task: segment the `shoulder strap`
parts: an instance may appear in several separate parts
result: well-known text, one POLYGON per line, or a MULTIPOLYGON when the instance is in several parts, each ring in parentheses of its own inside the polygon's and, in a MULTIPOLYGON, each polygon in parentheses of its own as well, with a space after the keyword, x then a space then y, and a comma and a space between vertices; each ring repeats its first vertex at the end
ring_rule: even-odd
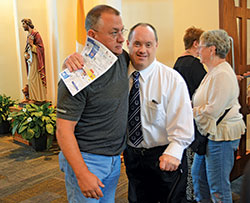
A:
MULTIPOLYGON (((223 115, 220 117, 219 118, 216 123, 217 126, 223 119, 230 110, 231 108, 230 109, 226 109, 223 115)), ((206 136, 207 137, 211 136, 210 135, 209 132, 206 136)))
POLYGON ((231 108, 230 109, 226 109, 223 115, 217 120, 216 125, 218 125, 223 119, 230 110, 231 108))

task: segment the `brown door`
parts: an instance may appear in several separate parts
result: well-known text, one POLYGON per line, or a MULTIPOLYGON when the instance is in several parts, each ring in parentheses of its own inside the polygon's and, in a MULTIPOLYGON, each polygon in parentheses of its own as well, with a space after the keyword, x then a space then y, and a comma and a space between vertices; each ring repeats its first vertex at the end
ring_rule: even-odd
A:
MULTIPOLYGON (((220 28, 226 30, 233 39, 234 50, 234 54, 230 53, 228 54, 227 61, 233 65, 234 60, 236 74, 242 74, 250 70, 250 0, 219 0, 219 12, 220 28)), ((235 165, 231 174, 231 180, 232 180, 242 175, 246 163, 250 158, 250 154, 247 150, 247 136, 246 132, 241 139, 240 145, 235 157, 235 165)), ((246 123, 246 117, 249 112, 249 108, 248 108, 246 95, 247 89, 247 79, 243 79, 239 84, 240 88, 240 95, 239 100, 242 107, 241 111, 244 116, 244 119, 246 123)))

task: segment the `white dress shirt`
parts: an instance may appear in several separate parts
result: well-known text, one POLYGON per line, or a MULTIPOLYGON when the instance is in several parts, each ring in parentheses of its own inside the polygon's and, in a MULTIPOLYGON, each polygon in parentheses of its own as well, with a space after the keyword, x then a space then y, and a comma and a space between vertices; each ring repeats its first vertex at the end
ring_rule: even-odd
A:
POLYGON ((241 135, 245 132, 245 125, 242 116, 239 112, 240 106, 238 100, 239 92, 239 88, 237 79, 235 74, 231 66, 227 62, 223 62, 209 71, 203 79, 199 87, 196 91, 193 97, 193 107, 194 116, 198 129, 203 135, 210 134, 209 139, 216 141, 225 141, 240 139, 241 135), (222 121, 216 127, 216 122, 220 116, 224 113, 225 109, 230 109, 222 121))
MULTIPOLYGON (((193 141, 194 137, 193 114, 190 100, 186 84, 184 80, 178 72, 155 60, 150 66, 140 72, 139 82, 140 84, 141 119, 143 136, 144 139, 138 147, 149 148, 169 144, 164 153, 175 157, 181 160, 184 149, 193 141)), ((132 87, 133 81, 133 77, 131 74, 136 71, 130 62, 128 73, 130 80, 130 88, 132 87)), ((128 142, 129 146, 135 147, 129 140, 128 142)))

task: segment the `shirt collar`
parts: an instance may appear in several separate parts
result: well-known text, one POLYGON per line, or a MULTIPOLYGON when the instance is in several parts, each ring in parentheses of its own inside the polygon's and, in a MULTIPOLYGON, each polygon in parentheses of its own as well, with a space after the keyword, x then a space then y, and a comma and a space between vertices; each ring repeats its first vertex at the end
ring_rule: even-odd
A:
MULTIPOLYGON (((141 77, 143 81, 146 81, 147 79, 150 75, 151 71, 152 71, 154 66, 156 62, 156 58, 148 67, 143 70, 139 71, 141 77)), ((128 78, 130 78, 133 72, 136 71, 137 71, 133 66, 131 62, 130 62, 128 70, 128 78)))

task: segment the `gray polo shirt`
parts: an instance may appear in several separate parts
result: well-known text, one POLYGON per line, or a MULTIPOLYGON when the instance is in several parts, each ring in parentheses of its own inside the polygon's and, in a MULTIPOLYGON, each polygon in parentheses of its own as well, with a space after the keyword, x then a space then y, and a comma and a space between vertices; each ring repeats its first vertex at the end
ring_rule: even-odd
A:
POLYGON ((115 64, 104 74, 80 92, 74 96, 71 95, 64 83, 60 79, 58 87, 57 117, 67 120, 78 122, 75 128, 75 134, 80 150, 81 151, 96 154, 112 156, 115 155, 119 155, 124 149, 126 145, 126 134, 128 105, 128 81, 127 70, 129 62, 129 55, 124 51, 123 54, 119 55, 115 64))

